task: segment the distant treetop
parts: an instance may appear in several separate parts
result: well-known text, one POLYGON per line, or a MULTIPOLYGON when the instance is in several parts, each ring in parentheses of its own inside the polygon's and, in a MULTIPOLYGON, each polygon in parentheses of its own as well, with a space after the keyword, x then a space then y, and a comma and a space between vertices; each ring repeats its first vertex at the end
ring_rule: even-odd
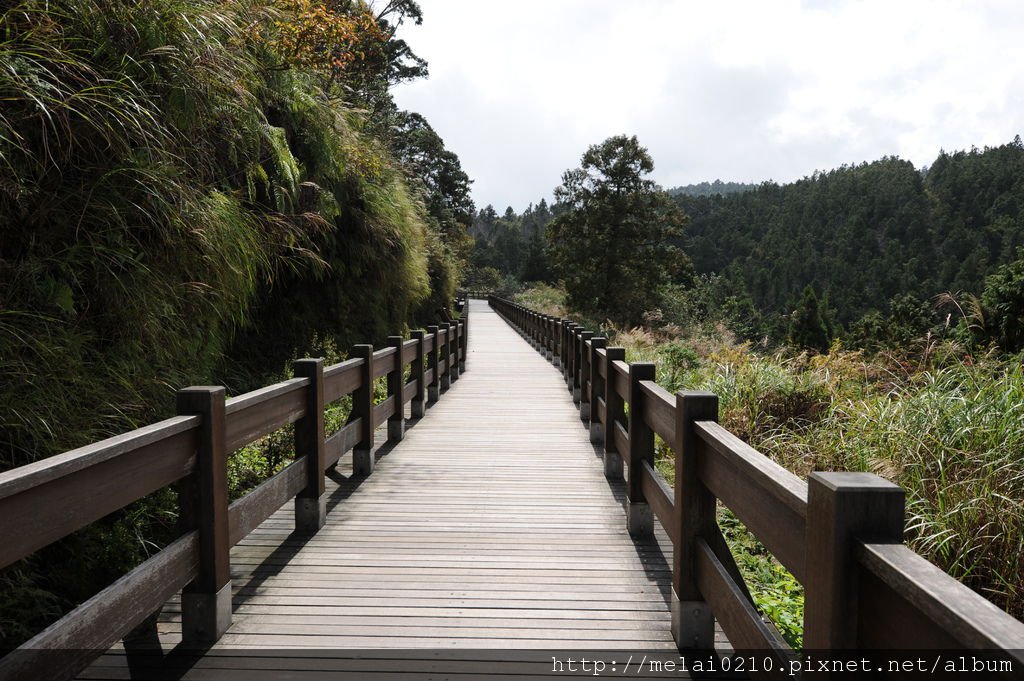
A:
POLYGON ((670 196, 677 196, 681 195, 697 197, 705 196, 738 194, 756 189, 758 185, 754 184, 731 182, 725 182, 717 179, 710 183, 706 181, 696 184, 692 184, 668 189, 667 192, 670 196))

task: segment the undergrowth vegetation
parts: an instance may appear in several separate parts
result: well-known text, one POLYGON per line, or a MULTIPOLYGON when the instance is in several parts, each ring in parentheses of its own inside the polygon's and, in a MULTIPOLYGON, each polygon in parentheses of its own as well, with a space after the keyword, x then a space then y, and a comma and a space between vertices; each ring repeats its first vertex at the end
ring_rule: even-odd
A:
MULTIPOLYGON (((388 3, 387 15, 375 15, 364 2, 324 3, 289 0, 25 0, 0 10, 0 469, 19 466, 173 414, 174 390, 192 384, 225 384, 232 395, 284 377, 287 360, 361 342, 378 342, 434 315, 452 296, 459 274, 458 216, 429 209, 439 202, 425 179, 401 160, 388 123, 398 113, 387 88, 400 79, 425 74, 425 66, 393 32, 403 18, 420 18, 415 2, 388 3), (322 27, 330 28, 329 41, 307 39, 322 27)), ((176 532, 174 492, 166 489, 0 573, 0 632, 6 645, 16 643, 135 564, 176 532)), ((237 495, 288 462, 291 436, 284 432, 234 455, 231 492, 237 495)), ((464 204, 469 181, 449 151, 446 170, 461 178, 464 204)))
MULTIPOLYGON (((628 360, 656 362, 658 382, 670 391, 701 390, 717 394, 720 401, 720 422, 735 434, 800 477, 817 470, 868 471, 900 484, 907 492, 907 545, 1018 618, 1024 613, 1024 457, 1024 369, 1019 358, 991 352, 974 357, 952 342, 923 344, 917 349, 871 354, 834 345, 827 353, 811 355, 784 348, 772 353, 758 352, 748 343, 739 344, 722 325, 708 324, 669 333, 641 328, 619 329, 604 325, 610 345, 625 346, 628 360)), ((726 509, 720 508, 719 521, 763 614, 770 616, 787 640, 798 645, 801 639, 802 588, 726 509)), ((564 315, 557 295, 548 288, 521 293, 519 302, 564 315)), ((670 481, 674 475, 672 454, 660 440, 658 468, 670 481)))

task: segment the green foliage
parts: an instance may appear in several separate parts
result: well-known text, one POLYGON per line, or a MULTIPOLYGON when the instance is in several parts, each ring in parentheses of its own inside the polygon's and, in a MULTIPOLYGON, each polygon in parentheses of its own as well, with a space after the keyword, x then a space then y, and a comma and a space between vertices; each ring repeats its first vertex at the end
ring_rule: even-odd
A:
POLYGON ((566 316, 566 295, 564 291, 558 288, 543 284, 537 284, 513 296, 514 302, 544 314, 556 316, 566 316))
POLYGON ((499 216, 492 206, 487 206, 476 215, 472 229, 474 240, 471 261, 475 269, 491 268, 523 282, 553 283, 554 277, 550 261, 550 253, 544 238, 547 225, 554 219, 555 213, 543 198, 535 207, 532 203, 520 216, 509 206, 503 216, 499 216))
POLYGON ((511 296, 522 288, 521 282, 515 277, 488 266, 481 268, 471 268, 467 273, 464 280, 465 287, 471 290, 477 290, 485 292, 489 292, 506 297, 511 296))
POLYGON ((429 225, 428 254, 431 296, 422 306, 426 314, 417 316, 422 321, 432 317, 452 299, 457 282, 457 273, 463 263, 469 260, 473 245, 469 232, 475 213, 475 207, 470 196, 470 186, 472 182, 462 169, 458 156, 445 148, 443 141, 422 115, 396 110, 393 115, 395 123, 389 134, 389 147, 404 168, 407 181, 426 209, 426 218, 429 225))
POLYGON ((1001 267, 986 278, 984 291, 981 300, 984 311, 984 334, 986 338, 993 340, 1006 352, 1014 353, 1024 349, 1024 248, 1017 252, 1018 260, 1001 267))
POLYGON ((887 315, 874 309, 852 324, 844 339, 853 346, 871 351, 877 351, 883 349, 909 349, 930 335, 938 335, 944 333, 945 329, 940 320, 935 306, 921 300, 916 295, 904 294, 889 299, 887 315))
POLYGON ((808 285, 804 290, 801 301, 796 310, 792 313, 789 332, 789 342, 797 348, 815 350, 821 352, 828 349, 831 339, 828 327, 823 317, 817 296, 812 287, 808 285))
POLYGON ((658 306, 662 289, 668 284, 687 284, 693 276, 689 260, 674 243, 681 237, 686 217, 646 175, 653 171, 653 160, 635 137, 617 136, 593 146, 583 155, 580 167, 565 172, 555 194, 564 211, 547 227, 547 239, 553 266, 565 284, 571 306, 585 314, 601 313, 620 324, 638 324, 644 313, 658 306))
POLYGON ((803 641, 803 616, 804 596, 803 587, 767 550, 743 525, 729 509, 719 506, 717 517, 718 524, 755 603, 756 609, 773 624, 786 642, 795 650, 800 651, 803 641))
MULTIPOLYGON (((429 192, 432 167, 394 156, 400 140, 430 126, 405 127, 385 137, 375 125, 396 113, 387 85, 422 72, 426 67, 393 32, 399 23, 421 18, 415 1, 391 2, 368 23, 365 3, 330 3, 336 18, 355 17, 353 40, 387 38, 383 51, 349 51, 345 66, 325 81, 322 71, 280 61, 281 31, 294 9, 246 0, 154 0, 128 3, 111 0, 26 0, 0 8, 0 308, 0 469, 20 465, 142 425, 173 412, 173 389, 192 384, 224 384, 235 394, 280 377, 287 360, 333 346, 380 340, 446 303, 457 284, 471 207, 443 202, 467 198, 468 177, 457 175, 459 161, 438 142, 429 151, 443 160, 447 183, 429 192), (368 120, 366 108, 389 114, 368 120), (432 211, 437 200, 449 213, 432 211)), ((17 640, 120 575, 173 535, 175 499, 162 493, 133 505, 0 574, 0 622, 23 621, 17 640), (32 615, 23 613, 28 591, 42 594, 32 615), (92 557, 83 565, 70 559, 81 554, 92 557)), ((291 437, 287 428, 231 457, 232 494, 240 494, 291 460, 291 437)), ((326 4, 302 1, 300 9, 317 12, 326 4)), ((342 403, 331 422, 348 412, 342 403)))
POLYGON ((261 483, 279 472, 294 459, 294 426, 288 426, 232 453, 228 460, 228 484, 229 496, 232 501, 241 497, 261 483))
POLYGON ((683 384, 685 375, 699 367, 700 359, 696 351, 688 344, 680 340, 674 340, 658 346, 657 350, 660 360, 659 364, 663 367, 661 376, 659 377, 664 385, 675 387, 683 384))
POLYGON ((246 22, 256 19, 240 6, 198 3, 97 3, 68 0, 49 4, 27 2, 0 15, 7 37, 1 51, 0 87, 7 95, 0 133, 4 165, 0 169, 0 286, 6 307, 0 335, 1 404, 20 407, 3 411, 0 433, 5 466, 15 465, 111 434, 151 416, 154 404, 169 404, 167 386, 199 382, 217 365, 234 330, 248 321, 258 287, 284 268, 319 269, 320 262, 308 247, 326 225, 303 215, 279 214, 276 200, 294 184, 294 165, 280 147, 280 135, 263 120, 256 105, 261 86, 253 53, 227 51, 223 44, 240 39, 246 22), (267 205, 254 207, 224 177, 244 178, 248 167, 264 156, 286 160, 261 188, 267 205))

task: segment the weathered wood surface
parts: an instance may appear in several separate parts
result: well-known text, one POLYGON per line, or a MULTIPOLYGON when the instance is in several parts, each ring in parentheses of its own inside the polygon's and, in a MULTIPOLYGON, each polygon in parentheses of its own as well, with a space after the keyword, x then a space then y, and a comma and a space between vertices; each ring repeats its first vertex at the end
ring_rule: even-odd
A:
MULTIPOLYGON (((601 459, 565 390, 561 374, 482 301, 471 301, 470 370, 453 383, 444 399, 430 406, 429 418, 410 422, 404 441, 382 455, 370 476, 343 478, 344 464, 327 484, 329 511, 326 526, 311 538, 293 535, 293 509, 288 504, 231 550, 234 622, 206 659, 250 649, 243 673, 200 661, 177 679, 261 678, 258 670, 303 669, 337 669, 338 659, 318 668, 316 660, 327 649, 527 649, 675 651, 670 631, 671 545, 660 526, 652 538, 631 539, 625 526, 623 483, 607 482, 601 459), (272 651, 308 649, 308 658, 283 660, 272 651)), ((180 604, 174 599, 164 607, 157 627, 165 652, 180 642, 180 604)), ((128 678, 124 655, 117 649, 96 662, 82 678, 128 678)), ((387 663, 361 665, 361 670, 387 672, 387 663)), ((717 645, 729 645, 719 633, 717 645)), ((403 669, 419 669, 410 661, 403 669)))

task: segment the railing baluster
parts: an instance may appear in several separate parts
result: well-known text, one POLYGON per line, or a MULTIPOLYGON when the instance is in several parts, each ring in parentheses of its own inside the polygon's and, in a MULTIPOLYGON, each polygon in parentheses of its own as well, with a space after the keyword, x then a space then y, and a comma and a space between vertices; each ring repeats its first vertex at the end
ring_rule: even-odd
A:
POLYGON ((604 381, 600 372, 600 360, 599 351, 606 348, 606 337, 593 337, 591 341, 591 349, 589 362, 590 388, 588 398, 590 407, 588 417, 590 441, 596 444, 601 443, 603 432, 598 411, 598 398, 604 395, 604 381))
POLYGON ((545 357, 549 362, 553 362, 554 356, 554 330, 555 320, 553 316, 549 315, 545 317, 545 357))
POLYGON ((350 419, 361 418, 360 439, 353 450, 353 474, 358 475, 368 475, 372 473, 375 464, 374 441, 374 370, 373 349, 372 345, 363 344, 353 347, 352 357, 360 358, 364 360, 362 368, 362 385, 352 394, 352 409, 350 419))
POLYGON ((469 315, 468 300, 467 305, 464 309, 463 316, 461 323, 463 328, 461 334, 462 343, 460 357, 460 364, 459 369, 461 374, 466 371, 466 364, 468 356, 469 322, 469 315))
POLYGON ((388 443, 399 443, 404 437, 404 406, 405 402, 404 388, 405 384, 403 352, 404 340, 402 336, 388 336, 387 345, 396 349, 395 368, 386 375, 387 387, 387 397, 395 397, 395 411, 388 419, 388 443))
POLYGON ((680 650, 711 650, 714 643, 714 623, 712 611, 700 594, 695 573, 695 557, 698 551, 697 538, 710 538, 716 530, 716 500, 699 479, 698 472, 696 422, 701 421, 717 421, 719 411, 718 396, 709 393, 679 392, 676 396, 675 441, 672 446, 676 454, 675 479, 675 512, 678 535, 675 539, 673 549, 673 581, 671 607, 673 638, 680 650))
POLYGON ((306 487, 295 497, 295 527, 297 532, 304 534, 314 534, 325 525, 326 517, 326 499, 324 475, 326 448, 325 444, 323 359, 302 359, 293 363, 294 376, 308 378, 310 382, 306 392, 306 414, 295 423, 294 440, 296 460, 306 459, 306 487))
POLYGON ((451 382, 451 368, 450 364, 451 346, 451 325, 445 321, 439 324, 444 336, 444 343, 440 345, 441 360, 444 362, 445 368, 441 375, 439 386, 441 392, 445 392, 450 388, 451 382))
POLYGON ((208 643, 217 641, 231 624, 231 592, 229 543, 225 395, 224 387, 194 386, 177 392, 177 411, 179 415, 201 415, 203 420, 199 437, 195 475, 183 487, 181 498, 181 519, 189 529, 199 529, 199 563, 197 576, 182 592, 182 637, 186 642, 208 643))
POLYGON ((616 423, 625 423, 625 412, 624 401, 615 388, 614 361, 625 361, 625 349, 621 347, 609 347, 606 351, 607 373, 605 385, 606 419, 603 425, 604 453, 604 473, 607 479, 620 481, 623 477, 623 454, 617 451, 615 432, 616 423))
POLYGON ((643 417, 644 399, 640 384, 641 380, 655 381, 655 365, 650 363, 630 363, 628 432, 629 438, 629 459, 627 481, 627 529, 632 536, 647 536, 653 532, 653 519, 651 510, 642 491, 641 475, 644 461, 654 464, 654 432, 645 422, 643 417))
POLYGON ((565 323, 559 315, 555 320, 551 330, 552 344, 551 352, 552 356, 551 363, 560 370, 565 357, 562 353, 562 340, 564 333, 563 327, 565 323))
POLYGON ((432 335, 432 346, 427 355, 428 361, 428 369, 432 371, 432 377, 429 383, 427 393, 428 403, 432 404, 438 401, 440 392, 441 379, 439 370, 440 348, 440 327, 437 325, 432 325, 427 327, 428 334, 432 335))
POLYGON ((573 341, 574 337, 574 333, 577 323, 569 321, 565 326, 563 343, 565 359, 564 362, 563 372, 567 387, 571 394, 574 386, 574 381, 573 377, 575 360, 574 347, 573 341))
POLYGON ((877 543, 902 543, 904 530, 904 492, 900 487, 873 474, 856 472, 813 472, 808 478, 808 506, 807 510, 804 638, 804 648, 827 650, 856 648, 858 623, 857 602, 857 565, 854 555, 855 540, 861 536, 877 543))
POLYGON ((579 406, 581 396, 582 348, 582 336, 585 331, 582 326, 575 326, 573 332, 573 371, 571 379, 572 394, 574 403, 579 406))
POLYGON ((580 343, 580 398, 579 402, 580 414, 580 419, 585 423, 589 423, 591 413, 591 409, 589 384, 591 374, 590 364, 591 354, 589 343, 595 334, 589 330, 581 334, 580 343))
POLYGON ((415 419, 421 418, 425 415, 426 393, 425 375, 426 365, 425 338, 426 332, 420 329, 411 331, 411 337, 417 341, 416 350, 416 356, 412 363, 412 379, 417 381, 416 393, 411 403, 411 417, 415 419))
POLYGON ((451 382, 457 381, 459 377, 459 358, 461 343, 460 332, 461 326, 459 321, 455 320, 450 324, 451 334, 452 334, 450 346, 451 356, 451 364, 449 373, 451 382))

